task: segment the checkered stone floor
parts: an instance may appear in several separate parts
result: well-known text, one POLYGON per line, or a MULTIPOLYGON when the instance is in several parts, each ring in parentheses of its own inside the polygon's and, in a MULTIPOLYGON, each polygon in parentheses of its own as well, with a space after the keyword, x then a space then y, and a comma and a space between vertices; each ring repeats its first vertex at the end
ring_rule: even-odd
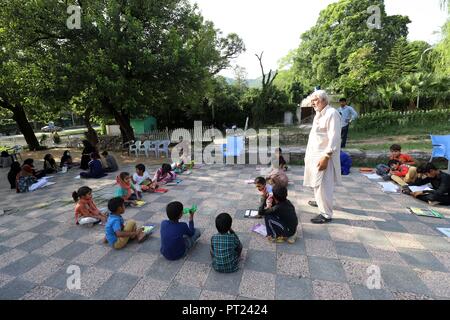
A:
MULTIPOLYGON (((422 207, 426 205, 404 195, 383 194, 377 185, 356 172, 344 177, 343 185, 336 189, 335 219, 330 225, 314 225, 309 222, 317 210, 306 203, 312 198, 312 192, 302 186, 303 167, 292 167, 290 172, 289 198, 296 207, 300 223, 298 227, 299 238, 295 244, 272 244, 250 230, 253 225, 263 221, 243 219, 243 210, 257 207, 258 195, 253 185, 243 182, 258 175, 255 166, 203 166, 188 176, 184 176, 181 184, 170 188, 169 193, 144 195, 147 203, 144 207, 127 209, 125 219, 133 218, 140 223, 152 223, 158 226, 165 217, 165 204, 176 199, 187 205, 197 204, 199 209, 194 223, 202 232, 202 237, 185 259, 174 262, 166 261, 159 253, 160 241, 159 230, 147 241, 140 245, 132 243, 121 251, 115 251, 102 243, 103 227, 97 226, 92 228, 75 226, 71 192, 87 182, 92 187, 99 207, 104 207, 114 190, 114 175, 100 180, 83 181, 74 179, 78 172, 56 175, 53 179, 57 184, 29 194, 19 195, 7 189, 5 178, 1 187, 1 208, 17 208, 16 212, 0 216, 0 299, 287 299, 450 299, 450 240, 437 231, 435 227, 450 227, 450 209, 443 207, 438 208, 446 215, 446 219, 422 218, 407 213, 406 207, 412 205, 422 207), (214 220, 219 212, 229 212, 234 218, 233 226, 244 246, 241 270, 232 274, 220 274, 212 270, 209 252, 210 237, 215 233, 214 220), (69 266, 79 266, 81 273, 81 289, 68 289, 69 266), (379 269, 381 276, 378 289, 369 289, 370 279, 379 269)), ((6 176, 6 170, 2 169, 1 174, 6 176)))

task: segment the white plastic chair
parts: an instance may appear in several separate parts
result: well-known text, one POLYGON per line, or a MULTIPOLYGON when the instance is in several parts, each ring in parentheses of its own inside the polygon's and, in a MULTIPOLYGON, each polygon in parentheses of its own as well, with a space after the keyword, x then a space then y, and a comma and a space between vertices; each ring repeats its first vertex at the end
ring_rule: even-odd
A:
POLYGON ((169 157, 169 149, 170 141, 168 140, 162 140, 164 141, 159 141, 157 145, 157 156, 159 157, 161 152, 166 154, 167 157, 169 157))
POLYGON ((155 153, 155 157, 158 157, 159 153, 158 155, 158 150, 157 146, 159 142, 160 141, 149 141, 150 143, 147 149, 149 153, 150 152, 154 152, 155 153))
POLYGON ((136 141, 135 143, 130 145, 129 148, 129 153, 131 154, 133 151, 136 155, 136 157, 137 157, 142 144, 141 141, 136 141))
POLYGON ((141 142, 138 149, 137 150, 137 155, 140 155, 142 153, 146 155, 146 157, 148 157, 148 153, 147 148, 148 143, 145 143, 148 141, 146 141, 143 143, 141 142))

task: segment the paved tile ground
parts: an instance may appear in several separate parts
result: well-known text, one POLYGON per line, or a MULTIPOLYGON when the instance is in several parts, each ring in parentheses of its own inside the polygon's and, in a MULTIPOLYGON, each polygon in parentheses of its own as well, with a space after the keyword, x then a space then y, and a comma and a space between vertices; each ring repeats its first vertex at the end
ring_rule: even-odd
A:
MULTIPOLYGON (((436 230, 437 227, 450 227, 450 208, 440 207, 447 219, 422 218, 407 213, 406 206, 423 207, 427 205, 404 195, 383 194, 375 183, 356 172, 344 177, 343 185, 336 189, 336 207, 334 223, 324 226, 312 225, 309 220, 315 213, 315 209, 306 204, 312 197, 312 192, 302 186, 303 167, 290 167, 289 199, 295 204, 300 222, 298 229, 299 238, 295 244, 271 244, 259 235, 250 232, 251 226, 262 221, 243 219, 243 210, 257 207, 258 195, 253 185, 247 185, 244 181, 259 175, 255 166, 205 166, 193 171, 192 175, 184 176, 181 184, 170 188, 167 194, 145 194, 145 207, 128 209, 123 217, 136 219, 140 223, 155 223, 158 227, 165 218, 164 208, 169 201, 178 200, 189 206, 195 203, 199 209, 195 219, 196 226, 201 229, 202 235, 198 243, 185 259, 174 262, 166 261, 159 253, 160 241, 159 230, 147 241, 140 245, 132 243, 122 251, 115 251, 102 243, 103 228, 99 226, 89 228, 75 225, 71 192, 86 183, 94 189, 94 196, 99 207, 104 207, 114 191, 114 175, 98 180, 83 181, 74 179, 78 172, 56 175, 53 179, 57 184, 32 193, 19 195, 9 190, 4 179, 1 185, 1 208, 19 208, 16 212, 0 217, 0 299, 261 299, 450 299, 450 241, 436 230), (240 270, 233 274, 219 274, 212 270, 209 252, 209 239, 215 233, 214 220, 219 212, 229 212, 234 218, 234 227, 243 243, 244 247, 240 270), (67 289, 71 279, 67 271, 70 265, 80 266, 81 289, 67 289), (380 289, 369 289, 367 285, 376 273, 377 269, 381 272, 380 289)), ((133 164, 124 169, 133 171, 133 164)), ((2 168, 1 175, 6 176, 6 170, 2 168)), ((150 172, 157 167, 149 166, 150 172)))

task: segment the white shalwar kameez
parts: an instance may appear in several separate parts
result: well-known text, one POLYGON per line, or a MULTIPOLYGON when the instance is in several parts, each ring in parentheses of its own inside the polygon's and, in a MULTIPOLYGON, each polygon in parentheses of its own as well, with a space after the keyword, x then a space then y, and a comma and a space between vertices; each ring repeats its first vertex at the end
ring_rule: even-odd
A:
POLYGON ((341 121, 339 113, 328 104, 321 112, 316 112, 313 122, 313 125, 309 137, 305 157, 304 186, 312 187, 314 191, 314 196, 318 206, 319 212, 326 218, 332 218, 333 212, 333 200, 334 186, 342 184, 341 175, 340 155, 341 133, 341 121), (331 157, 328 163, 327 169, 319 172, 318 167, 320 159, 331 153, 331 157))

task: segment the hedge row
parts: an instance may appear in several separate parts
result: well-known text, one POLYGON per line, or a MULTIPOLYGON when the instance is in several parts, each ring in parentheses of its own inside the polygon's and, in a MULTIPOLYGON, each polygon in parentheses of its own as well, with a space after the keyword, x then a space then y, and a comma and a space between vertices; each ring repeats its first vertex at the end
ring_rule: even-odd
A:
POLYGON ((450 132, 450 109, 435 109, 431 110, 427 110, 407 111, 403 112, 399 111, 378 111, 371 113, 361 114, 356 121, 352 123, 352 129, 356 131, 361 131, 374 130, 379 131, 388 128, 397 127, 401 128, 428 127, 433 128, 437 127, 448 128, 450 132))

